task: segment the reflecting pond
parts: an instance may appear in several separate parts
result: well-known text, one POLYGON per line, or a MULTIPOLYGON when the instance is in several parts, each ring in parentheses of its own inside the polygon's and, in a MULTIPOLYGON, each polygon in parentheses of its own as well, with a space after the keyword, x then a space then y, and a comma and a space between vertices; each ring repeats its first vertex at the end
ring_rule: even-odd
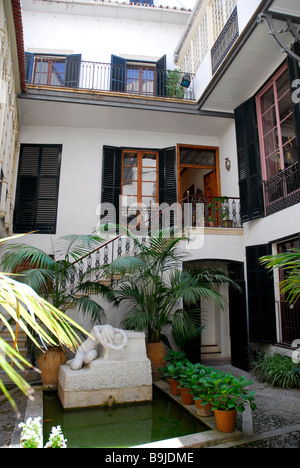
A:
POLYGON ((151 402, 122 405, 110 407, 64 410, 60 402, 56 392, 44 392, 44 441, 47 442, 52 426, 60 425, 67 442, 68 448, 123 448, 191 434, 206 431, 207 427, 187 413, 184 409, 160 390, 153 387, 153 401, 151 402))

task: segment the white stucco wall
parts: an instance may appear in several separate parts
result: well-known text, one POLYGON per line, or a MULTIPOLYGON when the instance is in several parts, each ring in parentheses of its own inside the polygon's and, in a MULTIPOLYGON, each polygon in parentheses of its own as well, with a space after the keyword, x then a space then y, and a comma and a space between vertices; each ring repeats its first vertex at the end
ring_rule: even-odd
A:
POLYGON ((70 4, 63 6, 47 5, 29 0, 23 0, 23 16, 25 49, 32 52, 66 54, 82 54, 82 60, 95 62, 110 63, 111 59, 111 54, 154 61, 167 54, 167 67, 174 68, 173 52, 189 16, 188 11, 167 11, 134 6, 108 5, 94 4, 93 8, 85 9, 83 5, 70 4))

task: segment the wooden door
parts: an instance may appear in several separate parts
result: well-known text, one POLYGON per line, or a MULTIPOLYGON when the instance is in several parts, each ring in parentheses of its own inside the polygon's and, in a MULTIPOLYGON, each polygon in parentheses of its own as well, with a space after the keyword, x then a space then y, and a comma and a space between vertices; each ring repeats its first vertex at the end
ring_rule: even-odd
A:
POLYGON ((217 178, 216 170, 212 171, 204 176, 204 187, 205 203, 206 207, 205 212, 205 224, 208 225, 218 226, 220 223, 220 213, 219 215, 220 204, 215 198, 219 196, 219 192, 217 178))

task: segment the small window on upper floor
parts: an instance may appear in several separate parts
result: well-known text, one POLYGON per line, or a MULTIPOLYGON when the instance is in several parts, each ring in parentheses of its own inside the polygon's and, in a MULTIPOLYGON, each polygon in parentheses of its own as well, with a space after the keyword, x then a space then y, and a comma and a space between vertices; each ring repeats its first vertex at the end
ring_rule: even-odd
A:
POLYGON ((52 55, 27 53, 25 54, 26 64, 26 79, 27 83, 46 86, 67 87, 79 87, 79 80, 81 64, 81 55, 52 55))

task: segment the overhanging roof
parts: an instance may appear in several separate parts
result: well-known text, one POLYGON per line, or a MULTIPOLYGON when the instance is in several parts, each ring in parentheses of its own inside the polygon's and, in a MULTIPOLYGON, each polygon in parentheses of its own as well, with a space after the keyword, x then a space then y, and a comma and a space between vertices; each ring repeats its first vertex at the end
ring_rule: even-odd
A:
MULTIPOLYGON (((264 11, 275 12, 285 16, 300 17, 300 4, 299 0, 275 0, 267 2, 265 8, 256 12, 252 19, 235 44, 220 68, 215 74, 199 101, 199 106, 200 110, 213 111, 232 112, 242 103, 254 94, 265 82, 271 73, 275 71, 286 58, 287 54, 282 52, 281 48, 273 36, 269 34, 270 30, 268 22, 258 22, 258 14, 264 11)), ((276 20, 276 29, 286 28, 286 22, 276 20)))

